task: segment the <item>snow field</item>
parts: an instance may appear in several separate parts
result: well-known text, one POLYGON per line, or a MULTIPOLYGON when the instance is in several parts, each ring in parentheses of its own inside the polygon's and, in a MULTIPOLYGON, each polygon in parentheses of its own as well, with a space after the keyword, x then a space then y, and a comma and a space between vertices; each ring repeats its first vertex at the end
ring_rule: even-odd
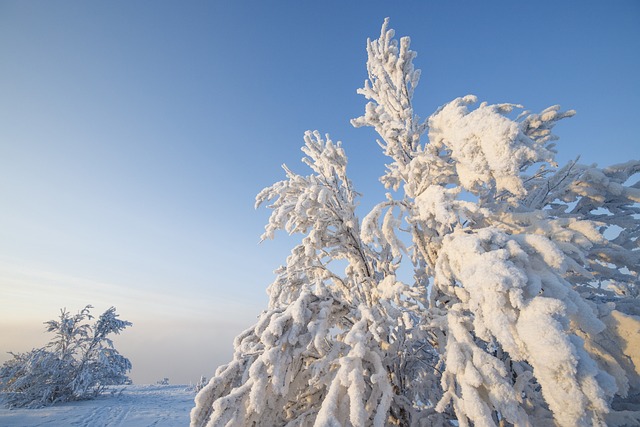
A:
POLYGON ((190 387, 183 385, 127 385, 112 388, 113 393, 108 392, 93 400, 71 402, 38 409, 7 409, 0 406, 0 427, 111 427, 146 427, 150 426, 165 427, 182 427, 189 424, 189 413, 194 404, 195 393, 190 387))

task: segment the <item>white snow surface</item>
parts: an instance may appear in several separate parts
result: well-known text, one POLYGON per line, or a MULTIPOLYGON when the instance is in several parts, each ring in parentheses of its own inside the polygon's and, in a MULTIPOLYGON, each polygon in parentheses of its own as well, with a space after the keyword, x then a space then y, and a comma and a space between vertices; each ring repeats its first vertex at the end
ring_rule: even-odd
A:
POLYGON ((71 426, 84 427, 145 427, 149 426, 166 427, 181 427, 189 425, 189 413, 194 404, 195 393, 192 387, 181 385, 126 385, 112 388, 113 394, 108 391, 94 400, 71 402, 38 409, 8 409, 0 406, 0 426, 7 427, 67 427, 71 426))

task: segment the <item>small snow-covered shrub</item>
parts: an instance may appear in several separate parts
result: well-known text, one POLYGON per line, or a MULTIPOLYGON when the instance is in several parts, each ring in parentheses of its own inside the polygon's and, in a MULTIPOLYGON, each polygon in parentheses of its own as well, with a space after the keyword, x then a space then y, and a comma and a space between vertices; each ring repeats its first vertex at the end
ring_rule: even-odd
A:
POLYGON ((39 407, 61 402, 92 398, 103 392, 106 386, 131 383, 127 375, 131 368, 131 363, 115 349, 109 335, 116 334, 133 324, 119 319, 114 307, 109 308, 93 324, 85 323, 94 318, 90 313, 92 306, 88 305, 76 315, 72 315, 63 308, 58 320, 51 320, 45 323, 48 332, 54 333, 54 338, 46 347, 35 349, 25 353, 10 353, 14 358, 6 362, 0 368, 0 398, 8 407, 39 407))
POLYGON ((201 390, 206 386, 208 382, 207 377, 203 375, 204 376, 201 376, 199 380, 196 384, 194 388, 195 392, 197 393, 201 390))
POLYGON ((203 375, 199 379, 196 383, 190 382, 188 386, 185 389, 185 391, 191 391, 196 393, 196 394, 200 392, 208 383, 208 381, 207 377, 203 375))

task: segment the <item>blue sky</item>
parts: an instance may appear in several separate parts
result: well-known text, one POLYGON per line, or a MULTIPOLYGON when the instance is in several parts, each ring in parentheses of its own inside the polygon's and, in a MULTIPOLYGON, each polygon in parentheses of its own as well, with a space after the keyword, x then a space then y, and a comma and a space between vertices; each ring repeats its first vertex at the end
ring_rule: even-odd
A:
POLYGON ((578 113, 556 127, 561 163, 582 154, 582 162, 606 165, 640 157, 640 142, 636 131, 640 98, 640 4, 636 1, 597 2, 425 1, 420 2, 194 1, 0 1, 0 337, 0 362, 8 351, 24 351, 46 344, 42 322, 55 317, 62 306, 74 311, 91 302, 99 313, 113 304, 134 326, 117 339, 120 351, 133 360, 133 381, 146 384, 168 376, 173 383, 194 381, 230 358, 232 337, 250 325, 267 301, 265 289, 274 277, 272 271, 284 261, 293 242, 287 238, 257 244, 269 211, 252 208, 257 191, 283 178, 282 163, 306 175, 300 160, 303 131, 315 128, 344 143, 354 184, 363 195, 362 207, 376 203, 384 192, 376 180, 385 167, 371 130, 350 128, 349 120, 362 114, 366 100, 354 92, 366 79, 366 38, 377 38, 383 19, 388 16, 398 36, 410 35, 423 76, 414 101, 418 114, 425 118, 439 106, 459 96, 474 94, 484 101, 520 103, 535 111, 557 103, 578 113))

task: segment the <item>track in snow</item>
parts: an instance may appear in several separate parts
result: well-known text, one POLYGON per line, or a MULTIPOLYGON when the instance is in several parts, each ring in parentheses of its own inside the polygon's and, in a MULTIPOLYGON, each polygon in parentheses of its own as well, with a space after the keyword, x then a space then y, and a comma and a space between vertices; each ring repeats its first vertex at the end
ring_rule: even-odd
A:
POLYGON ((183 427, 189 425, 189 413, 194 404, 195 393, 183 385, 149 385, 143 386, 131 385, 116 388, 122 392, 112 394, 107 393, 94 400, 67 403, 39 409, 0 409, 0 426, 7 427, 154 427, 183 427))

